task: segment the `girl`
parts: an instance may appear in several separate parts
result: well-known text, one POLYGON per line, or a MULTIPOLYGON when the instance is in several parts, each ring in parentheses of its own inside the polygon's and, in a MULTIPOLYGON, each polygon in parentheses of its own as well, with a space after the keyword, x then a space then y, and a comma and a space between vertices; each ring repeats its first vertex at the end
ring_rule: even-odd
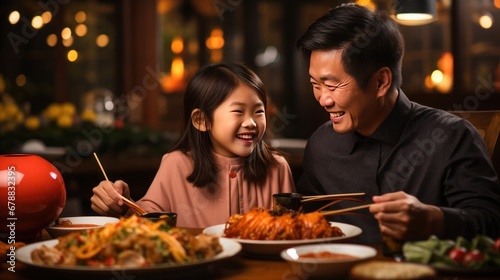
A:
MULTIPOLYGON (((163 156, 159 169, 146 194, 137 203, 148 212, 168 211, 178 213, 177 226, 203 228, 217 224, 225 223, 232 214, 248 212, 253 207, 272 208, 272 194, 283 192, 295 192, 295 187, 290 168, 286 160, 270 145, 266 136, 266 116, 267 96, 263 83, 255 73, 244 65, 235 63, 219 63, 201 68, 188 83, 184 98, 184 112, 185 128, 178 144, 168 153, 163 156)), ((118 216, 127 209, 118 193, 130 198, 129 188, 125 182, 119 180, 113 183, 103 181, 93 189, 92 210, 102 215, 118 216)))

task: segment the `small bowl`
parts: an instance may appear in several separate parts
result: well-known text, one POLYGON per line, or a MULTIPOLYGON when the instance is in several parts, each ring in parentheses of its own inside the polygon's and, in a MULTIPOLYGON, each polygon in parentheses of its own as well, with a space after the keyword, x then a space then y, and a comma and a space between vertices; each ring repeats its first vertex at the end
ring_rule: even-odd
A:
POLYGON ((69 233, 81 231, 89 229, 95 229, 104 227, 107 223, 115 223, 119 222, 119 219, 114 217, 98 216, 77 216, 75 217, 60 217, 55 221, 45 228, 51 237, 54 238, 60 237, 69 234, 69 233), (69 225, 65 225, 66 222, 69 225))
POLYGON ((287 212, 291 210, 296 211, 300 210, 301 206, 302 194, 298 193, 275 193, 277 194, 273 194, 273 210, 279 212, 287 212))
POLYGON ((376 249, 370 246, 344 243, 340 244, 318 244, 297 246, 281 251, 281 258, 288 262, 291 266, 293 275, 298 279, 317 278, 327 277, 331 279, 338 278, 347 278, 352 267, 358 263, 366 261, 375 257, 377 253, 376 249), (344 258, 338 255, 344 255, 344 258))
POLYGON ((177 217, 177 213, 171 212, 153 212, 142 215, 141 217, 143 217, 147 218, 152 221, 157 221, 162 220, 166 221, 166 224, 171 227, 176 227, 177 217))

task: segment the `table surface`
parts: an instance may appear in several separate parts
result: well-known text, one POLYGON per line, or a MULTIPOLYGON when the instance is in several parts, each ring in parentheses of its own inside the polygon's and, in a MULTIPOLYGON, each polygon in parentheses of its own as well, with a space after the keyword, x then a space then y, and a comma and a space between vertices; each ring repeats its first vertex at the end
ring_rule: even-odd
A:
MULTIPOLYGON (((198 268, 188 271, 183 271, 172 274, 166 275, 164 273, 155 275, 134 275, 121 272, 119 270, 110 272, 109 274, 92 276, 93 279, 99 278, 106 279, 127 280, 154 279, 239 279, 243 280, 256 279, 262 280, 273 279, 303 280, 308 278, 298 272, 292 270, 288 263, 282 260, 271 260, 250 258, 242 254, 239 254, 229 259, 215 263, 207 267, 198 268)), ((15 266, 15 272, 8 271, 11 265, 5 262, 0 265, 0 279, 5 280, 36 279, 89 279, 89 275, 79 275, 75 273, 65 271, 59 272, 52 270, 37 269, 16 261, 15 266)), ((438 274, 437 280, 487 280, 500 279, 500 276, 493 274, 470 274, 468 273, 464 275, 448 272, 445 274, 438 274)), ((203 229, 187 229, 194 234, 200 233, 203 229)), ((50 239, 50 237, 44 230, 42 240, 50 239)), ((380 255, 380 248, 377 248, 379 252, 376 259, 381 259, 390 260, 380 255)))

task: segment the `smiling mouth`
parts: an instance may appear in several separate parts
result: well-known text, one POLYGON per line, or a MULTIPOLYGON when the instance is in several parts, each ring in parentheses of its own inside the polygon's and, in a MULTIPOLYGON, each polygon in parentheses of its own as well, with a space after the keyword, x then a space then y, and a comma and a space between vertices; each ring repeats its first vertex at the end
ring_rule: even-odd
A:
POLYGON ((253 140, 255 137, 255 135, 251 134, 239 134, 241 135, 237 135, 237 138, 245 140, 253 140))
POLYGON ((344 115, 346 113, 344 112, 332 112, 334 113, 330 113, 330 116, 334 118, 340 117, 344 115))

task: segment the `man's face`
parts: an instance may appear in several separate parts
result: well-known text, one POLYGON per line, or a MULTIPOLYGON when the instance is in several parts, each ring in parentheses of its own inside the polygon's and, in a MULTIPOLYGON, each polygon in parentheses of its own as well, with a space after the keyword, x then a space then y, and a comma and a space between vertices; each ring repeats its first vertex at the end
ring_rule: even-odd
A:
POLYGON ((344 68, 341 61, 342 50, 332 50, 324 51, 320 50, 311 52, 309 72, 314 95, 319 104, 328 112, 334 130, 339 133, 347 133, 357 131, 362 135, 369 136, 374 132, 378 125, 376 116, 379 112, 377 98, 377 83, 376 78, 372 77, 366 89, 362 89, 351 75, 345 72, 344 68))

